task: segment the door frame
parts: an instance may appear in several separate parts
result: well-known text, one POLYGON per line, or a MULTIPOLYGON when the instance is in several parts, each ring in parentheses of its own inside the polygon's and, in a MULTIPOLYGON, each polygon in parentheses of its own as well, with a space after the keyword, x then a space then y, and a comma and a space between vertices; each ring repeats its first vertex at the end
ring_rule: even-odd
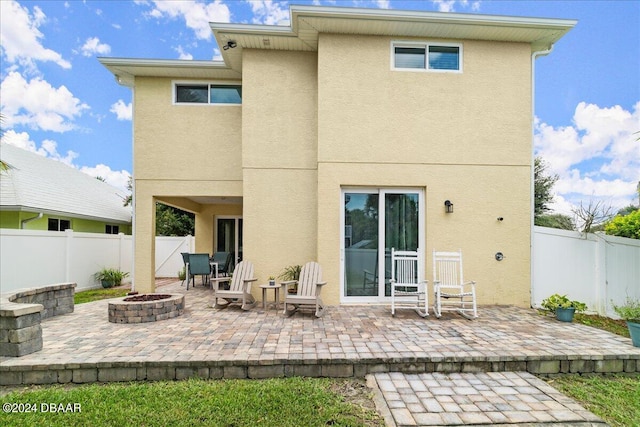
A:
POLYGON ((340 198, 340 291, 340 303, 381 303, 390 301, 390 297, 384 296, 385 286, 378 283, 378 296, 346 296, 345 279, 345 219, 344 210, 346 193, 370 194, 375 193, 379 194, 378 201, 378 259, 383 261, 378 262, 378 280, 385 278, 385 250, 384 246, 385 236, 385 199, 387 194, 418 194, 418 250, 419 254, 418 267, 420 278, 424 280, 425 268, 424 250, 426 243, 426 232, 425 228, 426 208, 425 195, 427 190, 423 187, 341 187, 340 198))

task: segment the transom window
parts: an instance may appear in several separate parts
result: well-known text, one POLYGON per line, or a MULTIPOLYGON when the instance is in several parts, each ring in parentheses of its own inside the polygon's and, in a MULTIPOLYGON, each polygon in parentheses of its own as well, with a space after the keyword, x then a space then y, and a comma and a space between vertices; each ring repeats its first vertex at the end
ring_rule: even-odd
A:
POLYGON ((458 44, 420 43, 406 42, 408 43, 399 43, 397 42, 392 44, 392 54, 393 68, 399 70, 417 70, 440 71, 449 71, 458 72, 462 71, 461 63, 462 46, 458 44))
POLYGON ((175 93, 174 95, 175 103, 200 104, 242 104, 242 89, 241 85, 211 84, 187 83, 177 83, 175 86, 175 93))

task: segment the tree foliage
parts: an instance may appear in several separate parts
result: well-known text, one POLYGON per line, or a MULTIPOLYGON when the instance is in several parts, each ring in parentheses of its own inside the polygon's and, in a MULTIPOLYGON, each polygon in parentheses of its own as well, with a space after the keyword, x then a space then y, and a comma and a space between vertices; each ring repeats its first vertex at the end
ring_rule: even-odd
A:
POLYGON ((179 236, 194 235, 195 223, 195 215, 161 203, 157 203, 156 208, 156 236, 179 236))
POLYGON ((606 234, 629 238, 640 239, 640 209, 638 208, 633 212, 626 215, 618 215, 615 217, 605 225, 604 230, 606 234))
POLYGON ((574 230, 575 226, 572 218, 566 215, 560 214, 543 214, 535 217, 534 222, 535 225, 540 226, 552 228, 570 230, 574 230))
POLYGON ((610 205, 606 205, 603 201, 597 201, 590 200, 586 206, 581 202, 579 206, 573 208, 572 211, 576 218, 576 223, 581 228, 578 230, 584 233, 589 233, 603 230, 604 226, 613 216, 614 209, 610 205))
POLYGON ((557 174, 549 175, 547 171, 548 166, 544 160, 540 157, 536 157, 534 160, 534 215, 537 217, 544 214, 550 210, 549 205, 553 200, 553 196, 551 190, 559 178, 557 174))

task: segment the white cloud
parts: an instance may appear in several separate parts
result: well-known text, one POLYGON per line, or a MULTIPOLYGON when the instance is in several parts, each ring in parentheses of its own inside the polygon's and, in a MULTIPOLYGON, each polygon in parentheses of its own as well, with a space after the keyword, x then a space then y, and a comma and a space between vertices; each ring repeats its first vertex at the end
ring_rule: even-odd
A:
POLYGON ((244 0, 249 3, 254 15, 252 22, 256 24, 277 25, 287 25, 290 23, 289 18, 289 11, 286 5, 270 0, 244 0))
POLYGON ((438 11, 441 12, 452 12, 455 10, 454 8, 456 1, 457 0, 433 0, 433 3, 438 7, 438 11))
POLYGON ((73 160, 78 157, 78 154, 70 150, 65 153, 67 154, 60 154, 57 149, 57 144, 55 141, 46 139, 42 141, 40 147, 33 141, 30 138, 29 134, 25 132, 18 133, 13 130, 8 130, 2 137, 2 142, 10 144, 31 152, 59 161, 73 167, 73 160))
POLYGON ((63 154, 59 153, 57 147, 57 142, 47 139, 43 140, 39 147, 36 142, 31 140, 30 135, 26 132, 22 132, 18 133, 13 130, 8 130, 1 138, 2 143, 6 143, 51 159, 61 162, 79 170, 84 173, 93 177, 101 176, 107 183, 123 191, 123 194, 129 194, 127 188, 128 180, 130 175, 128 171, 124 170, 118 171, 113 170, 108 166, 103 164, 99 164, 94 167, 83 166, 81 167, 73 162, 79 155, 75 152, 70 150, 63 154))
POLYGON ((28 7, 23 7, 15 0, 7 1, 2 0, 0 4, 0 43, 2 54, 8 63, 13 64, 17 63, 29 69, 35 69, 35 61, 50 61, 54 62, 64 69, 71 69, 71 63, 63 59, 59 53, 44 47, 41 42, 44 37, 39 28, 46 20, 46 16, 38 6, 33 6, 33 13, 30 13, 28 7))
POLYGON ((64 85, 57 88, 52 87, 48 82, 39 78, 34 78, 29 81, 25 80, 18 72, 10 72, 2 82, 0 88, 2 95, 0 106, 7 128, 11 128, 17 125, 24 125, 36 129, 58 132, 65 132, 76 128, 72 122, 75 118, 81 115, 83 111, 89 109, 88 105, 81 103, 64 85))
POLYGON ((534 141, 536 154, 544 159, 549 167, 549 173, 558 174, 559 179, 553 189, 556 193, 556 203, 550 207, 561 213, 567 213, 571 205, 576 206, 589 200, 602 201, 617 209, 633 203, 636 196, 636 187, 640 178, 640 143, 634 133, 640 129, 640 101, 635 105, 632 112, 617 106, 606 108, 582 102, 576 108, 572 126, 555 127, 539 122, 536 118, 534 141))
MULTIPOLYGON (((212 38, 212 32, 208 22, 230 22, 230 12, 228 7, 220 0, 216 0, 210 3, 178 1, 165 1, 153 0, 154 9, 148 14, 157 19, 167 17, 171 19, 175 19, 180 18, 184 19, 187 27, 193 30, 197 38, 206 40, 212 38)), ((151 3, 144 1, 137 1, 136 3, 142 5, 148 5, 151 3)))
POLYGON ((87 39, 83 46, 81 48, 82 55, 86 57, 90 57, 96 54, 101 55, 105 55, 110 53, 111 49, 109 45, 105 43, 100 43, 99 37, 92 37, 87 39))
POLYGON ((431 0, 437 7, 440 12, 456 12, 456 5, 458 4, 464 9, 470 9, 473 11, 479 11, 481 2, 480 1, 458 0, 431 0))
POLYGON ((189 54, 190 53, 185 52, 182 46, 178 46, 178 47, 174 49, 179 53, 179 59, 184 60, 191 60, 193 59, 193 55, 189 54))
POLYGON ((119 171, 113 170, 108 166, 103 164, 99 164, 94 167, 90 167, 84 166, 79 168, 80 171, 88 175, 95 177, 102 177, 109 184, 122 190, 125 194, 129 194, 127 186, 130 175, 128 171, 124 170, 119 171))
POLYGON ((116 103, 111 105, 110 112, 116 114, 117 120, 121 120, 124 121, 128 120, 132 120, 132 103, 127 104, 122 100, 118 100, 116 103))

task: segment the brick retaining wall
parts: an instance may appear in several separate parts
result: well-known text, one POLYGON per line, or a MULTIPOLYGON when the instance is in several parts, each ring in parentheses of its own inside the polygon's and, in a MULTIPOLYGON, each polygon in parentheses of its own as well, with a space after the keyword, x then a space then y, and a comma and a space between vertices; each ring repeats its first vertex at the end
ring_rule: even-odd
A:
POLYGON ((42 329, 40 324, 43 319, 74 312, 74 295, 76 283, 63 283, 25 290, 9 296, 0 300, 0 356, 18 357, 38 351, 42 349, 42 329))

